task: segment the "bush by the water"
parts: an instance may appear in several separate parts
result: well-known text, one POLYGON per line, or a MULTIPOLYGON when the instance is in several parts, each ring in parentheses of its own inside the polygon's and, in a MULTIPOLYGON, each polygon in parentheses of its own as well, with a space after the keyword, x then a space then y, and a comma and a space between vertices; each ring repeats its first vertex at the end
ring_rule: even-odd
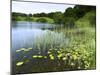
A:
POLYGON ((40 18, 35 21, 38 22, 46 23, 48 21, 44 18, 40 18))
POLYGON ((76 21, 75 23, 77 27, 93 27, 94 26, 95 28, 96 22, 96 12, 95 11, 91 11, 87 13, 83 16, 83 17, 76 21))

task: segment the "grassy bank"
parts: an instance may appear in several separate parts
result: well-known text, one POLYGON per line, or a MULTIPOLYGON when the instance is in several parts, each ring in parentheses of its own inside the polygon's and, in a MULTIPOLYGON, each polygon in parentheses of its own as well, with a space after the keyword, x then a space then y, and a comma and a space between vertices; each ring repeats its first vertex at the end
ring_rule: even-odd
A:
POLYGON ((54 22, 54 20, 50 18, 46 17, 23 17, 19 16, 17 17, 13 18, 15 17, 12 18, 14 22, 15 21, 24 21, 37 22, 46 23, 53 24, 54 22))

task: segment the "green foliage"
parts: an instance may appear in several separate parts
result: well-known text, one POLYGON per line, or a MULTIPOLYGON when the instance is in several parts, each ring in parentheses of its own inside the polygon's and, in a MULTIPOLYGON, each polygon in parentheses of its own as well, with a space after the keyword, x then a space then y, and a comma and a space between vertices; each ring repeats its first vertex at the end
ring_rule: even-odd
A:
POLYGON ((18 50, 16 50, 16 52, 27 51, 28 51, 32 50, 31 46, 30 48, 22 48, 18 50))
POLYGON ((93 11, 93 10, 96 11, 96 7, 94 6, 81 6, 83 5, 79 6, 81 5, 77 5, 72 9, 74 9, 75 17, 78 19, 82 17, 88 12, 93 11))
MULTIPOLYGON (((40 54, 36 55, 34 55, 32 56, 33 60, 36 59, 40 59, 47 60, 46 62, 50 63, 49 64, 45 63, 45 64, 49 65, 53 63, 54 62, 58 65, 55 67, 59 66, 59 67, 63 66, 63 70, 65 67, 65 69, 70 70, 87 69, 95 69, 96 67, 96 58, 95 41, 95 28, 80 28, 78 29, 72 29, 72 30, 70 29, 66 31, 66 28, 65 30, 63 29, 61 33, 59 34, 61 35, 56 36, 52 33, 51 32, 47 32, 47 34, 45 34, 43 38, 38 36, 37 35, 36 40, 37 40, 39 41, 35 41, 36 45, 36 48, 34 48, 40 52, 40 54), (65 38, 67 37, 66 36, 70 38, 70 40, 67 44, 66 42, 69 40, 65 38), (46 54, 47 55, 42 55, 42 51, 43 53, 45 50, 46 54), (70 35, 69 33, 70 31, 70 35)), ((25 52, 26 49, 30 50, 28 51, 32 50, 33 52, 34 54, 34 51, 32 49, 32 48, 22 48, 18 50, 15 51, 19 51, 16 53, 19 53, 20 51, 21 50, 25 52)), ((15 63, 18 65, 16 65, 17 67, 23 65, 24 65, 21 61, 21 65, 20 63, 15 63)), ((27 55, 23 54, 21 58, 22 58, 27 55)), ((25 60, 24 58, 23 62, 25 60)), ((29 63, 28 61, 27 63, 29 63)))
POLYGON ((70 7, 66 9, 64 13, 64 16, 69 17, 75 17, 75 13, 73 8, 70 7))
POLYGON ((75 25, 75 18, 71 17, 65 17, 63 23, 64 21, 64 25, 67 27, 73 28, 75 25))
POLYGON ((45 23, 48 21, 46 19, 41 17, 42 18, 37 19, 36 22, 40 22, 45 23))
POLYGON ((60 12, 55 12, 53 15, 54 22, 57 24, 62 24, 63 22, 63 14, 60 12))
POLYGON ((15 21, 23 21, 27 19, 24 17, 18 16, 16 17, 12 17, 12 20, 15 21))
POLYGON ((76 21, 76 23, 75 23, 77 27, 86 27, 93 26, 91 27, 96 26, 96 16, 95 11, 91 11, 87 13, 83 16, 83 17, 76 21))
POLYGON ((38 22, 47 23, 51 24, 54 23, 54 20, 50 18, 46 17, 33 17, 34 21, 38 22))
POLYGON ((96 7, 94 6, 89 6, 77 5, 73 8, 70 7, 64 10, 66 11, 63 13, 59 11, 52 12, 48 13, 43 13, 45 12, 41 13, 31 14, 17 13, 13 12, 12 15, 12 20, 15 21, 31 21, 35 22, 50 23, 55 23, 61 25, 61 24, 67 27, 73 28, 74 27, 80 27, 91 26, 95 26, 96 20, 95 22, 96 16, 95 12, 96 14, 96 7))
POLYGON ((24 64, 24 62, 18 62, 17 61, 16 66, 20 66, 24 64))

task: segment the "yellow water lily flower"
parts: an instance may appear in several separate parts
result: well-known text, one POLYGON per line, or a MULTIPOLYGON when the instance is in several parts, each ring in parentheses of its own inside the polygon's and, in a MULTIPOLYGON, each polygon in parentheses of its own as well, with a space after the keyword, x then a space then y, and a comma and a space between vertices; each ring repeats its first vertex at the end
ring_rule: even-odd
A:
POLYGON ((20 66, 24 64, 24 62, 19 62, 15 65, 18 66, 20 66))

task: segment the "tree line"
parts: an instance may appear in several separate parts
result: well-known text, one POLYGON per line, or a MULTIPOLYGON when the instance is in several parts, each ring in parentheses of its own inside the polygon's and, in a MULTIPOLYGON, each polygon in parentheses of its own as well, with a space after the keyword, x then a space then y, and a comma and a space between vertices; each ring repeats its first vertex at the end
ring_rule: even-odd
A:
MULTIPOLYGON (((42 13, 31 14, 27 14, 23 13, 12 12, 12 20, 18 20, 17 16, 18 18, 19 16, 22 17, 26 17, 25 21, 26 20, 31 21, 32 16, 33 18, 36 17, 41 17, 40 19, 39 21, 42 22, 46 22, 46 20, 47 19, 43 18, 42 17, 46 17, 50 18, 54 20, 54 23, 58 24, 62 24, 70 27, 74 27, 75 26, 75 22, 81 18, 87 13, 91 11, 95 11, 93 12, 95 15, 96 9, 96 7, 94 6, 89 6, 79 5, 75 5, 77 6, 72 7, 74 8, 70 7, 66 9, 65 10, 63 13, 59 11, 58 11, 47 13, 42 12, 42 13)), ((96 19, 96 15, 92 17, 92 20, 95 20, 96 19)))

